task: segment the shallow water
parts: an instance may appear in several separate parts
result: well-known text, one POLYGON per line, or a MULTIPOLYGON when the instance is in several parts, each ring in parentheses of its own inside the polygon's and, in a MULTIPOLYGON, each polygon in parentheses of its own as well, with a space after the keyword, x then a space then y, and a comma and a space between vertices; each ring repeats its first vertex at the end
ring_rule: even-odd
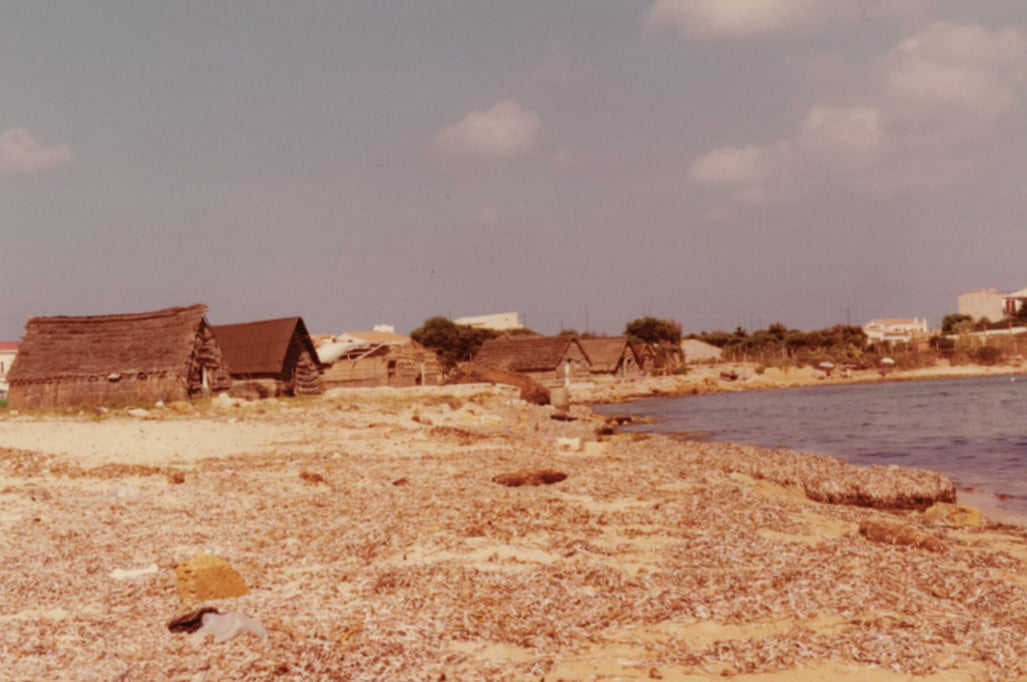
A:
POLYGON ((912 382, 891 382, 721 393, 709 395, 654 398, 626 404, 598 406, 599 413, 651 416, 656 423, 632 426, 625 430, 678 434, 688 438, 753 444, 834 455, 858 464, 892 464, 934 469, 947 475, 958 485, 960 501, 981 506, 990 517, 1027 523, 1027 376, 991 376, 912 382))

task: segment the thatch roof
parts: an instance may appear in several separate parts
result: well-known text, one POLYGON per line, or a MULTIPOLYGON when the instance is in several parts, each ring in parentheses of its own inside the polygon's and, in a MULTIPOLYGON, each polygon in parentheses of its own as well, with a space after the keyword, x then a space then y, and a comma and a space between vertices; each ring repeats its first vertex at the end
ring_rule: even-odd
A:
POLYGON ((110 374, 159 373, 180 374, 185 372, 201 327, 206 324, 205 316, 206 306, 198 304, 187 307, 177 307, 142 313, 92 316, 69 316, 35 317, 28 320, 25 334, 8 377, 9 382, 50 380, 60 378, 82 378, 110 374))
POLYGON ((580 339, 580 343, 591 362, 591 368, 593 372, 607 372, 611 373, 617 370, 626 352, 633 356, 636 364, 641 365, 641 361, 627 337, 605 337, 603 338, 580 339))
POLYGON ((572 346, 577 346, 586 359, 591 359, 576 337, 567 335, 552 337, 534 336, 500 337, 488 340, 483 344, 474 359, 475 363, 497 367, 517 372, 541 372, 555 370, 567 356, 572 346))
POLYGON ((277 374, 282 373, 288 358, 289 347, 295 337, 309 353, 311 358, 316 360, 318 356, 301 316, 276 319, 226 325, 215 325, 213 329, 230 372, 235 375, 277 374))

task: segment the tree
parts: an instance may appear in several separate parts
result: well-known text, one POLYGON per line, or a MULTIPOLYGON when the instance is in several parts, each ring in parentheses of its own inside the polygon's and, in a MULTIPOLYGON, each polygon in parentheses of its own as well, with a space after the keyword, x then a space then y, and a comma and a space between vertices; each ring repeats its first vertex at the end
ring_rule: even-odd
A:
POLYGON ((682 335, 681 325, 674 321, 648 316, 632 320, 626 325, 624 334, 636 342, 642 342, 657 345, 669 345, 680 346, 682 335))
POLYGON ((955 313, 943 316, 941 329, 942 333, 948 335, 958 333, 959 327, 964 323, 973 323, 971 315, 955 313))
POLYGON ((444 317, 436 316, 426 320, 422 326, 411 332, 411 339, 436 352, 442 364, 448 371, 459 362, 471 360, 486 340, 498 336, 498 332, 456 324, 444 317))

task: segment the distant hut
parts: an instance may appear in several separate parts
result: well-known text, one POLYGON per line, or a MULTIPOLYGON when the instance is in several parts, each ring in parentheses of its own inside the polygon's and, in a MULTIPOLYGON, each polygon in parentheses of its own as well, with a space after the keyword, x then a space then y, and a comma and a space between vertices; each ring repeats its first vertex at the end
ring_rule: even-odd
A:
POLYGON ((664 375, 673 373, 684 365, 684 352, 680 346, 665 344, 642 343, 635 346, 635 350, 640 360, 644 373, 651 375, 664 375))
POLYGON ((642 371, 642 362, 633 346, 627 337, 602 337, 587 339, 578 339, 591 361, 591 372, 595 375, 608 375, 623 378, 637 377, 642 371))
POLYGON ((9 406, 16 409, 60 407, 87 404, 135 404, 190 399, 229 389, 231 382, 219 345, 206 318, 204 304, 141 313, 113 315, 36 317, 29 319, 17 356, 8 374, 9 406))
POLYGON ((558 386, 568 381, 587 381, 590 377, 591 359, 576 336, 567 335, 554 337, 534 336, 505 336, 487 340, 480 348, 474 359, 475 363, 499 368, 524 374, 547 386, 558 386))
POLYGON ((233 380, 233 391, 251 389, 256 396, 277 395, 312 395, 323 393, 319 360, 313 343, 301 316, 226 325, 214 325, 213 330, 223 351, 225 360, 233 380))
POLYGON ((407 337, 388 331, 358 331, 346 333, 326 339, 318 347, 318 356, 324 368, 323 380, 326 388, 347 387, 408 387, 422 385, 441 385, 443 378, 443 369, 436 353, 407 337))

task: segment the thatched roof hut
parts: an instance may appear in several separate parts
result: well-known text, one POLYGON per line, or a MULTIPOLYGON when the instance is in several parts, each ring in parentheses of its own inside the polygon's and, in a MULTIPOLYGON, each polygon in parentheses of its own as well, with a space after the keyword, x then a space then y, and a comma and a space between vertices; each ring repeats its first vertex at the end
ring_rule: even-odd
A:
POLYGON ((268 392, 278 395, 304 395, 319 394, 323 392, 320 367, 316 350, 301 316, 275 319, 235 324, 214 326, 213 330, 223 351, 226 363, 233 379, 238 382, 248 381, 269 382, 275 390, 268 392))
POLYGON ((575 381, 588 380, 592 361, 576 336, 566 335, 553 337, 535 336, 505 336, 487 340, 481 347, 475 357, 473 362, 527 375, 545 385, 559 385, 568 380, 575 381))
POLYGON ((603 374, 621 377, 637 376, 642 370, 642 362, 634 347, 627 337, 604 337, 588 339, 578 339, 591 361, 591 373, 596 374, 603 374))
POLYGON ((141 313, 112 315, 36 317, 30 319, 16 359, 8 374, 10 407, 19 409, 94 404, 132 404, 189 399, 228 389, 231 383, 218 343, 205 317, 206 305, 195 305, 141 313))

